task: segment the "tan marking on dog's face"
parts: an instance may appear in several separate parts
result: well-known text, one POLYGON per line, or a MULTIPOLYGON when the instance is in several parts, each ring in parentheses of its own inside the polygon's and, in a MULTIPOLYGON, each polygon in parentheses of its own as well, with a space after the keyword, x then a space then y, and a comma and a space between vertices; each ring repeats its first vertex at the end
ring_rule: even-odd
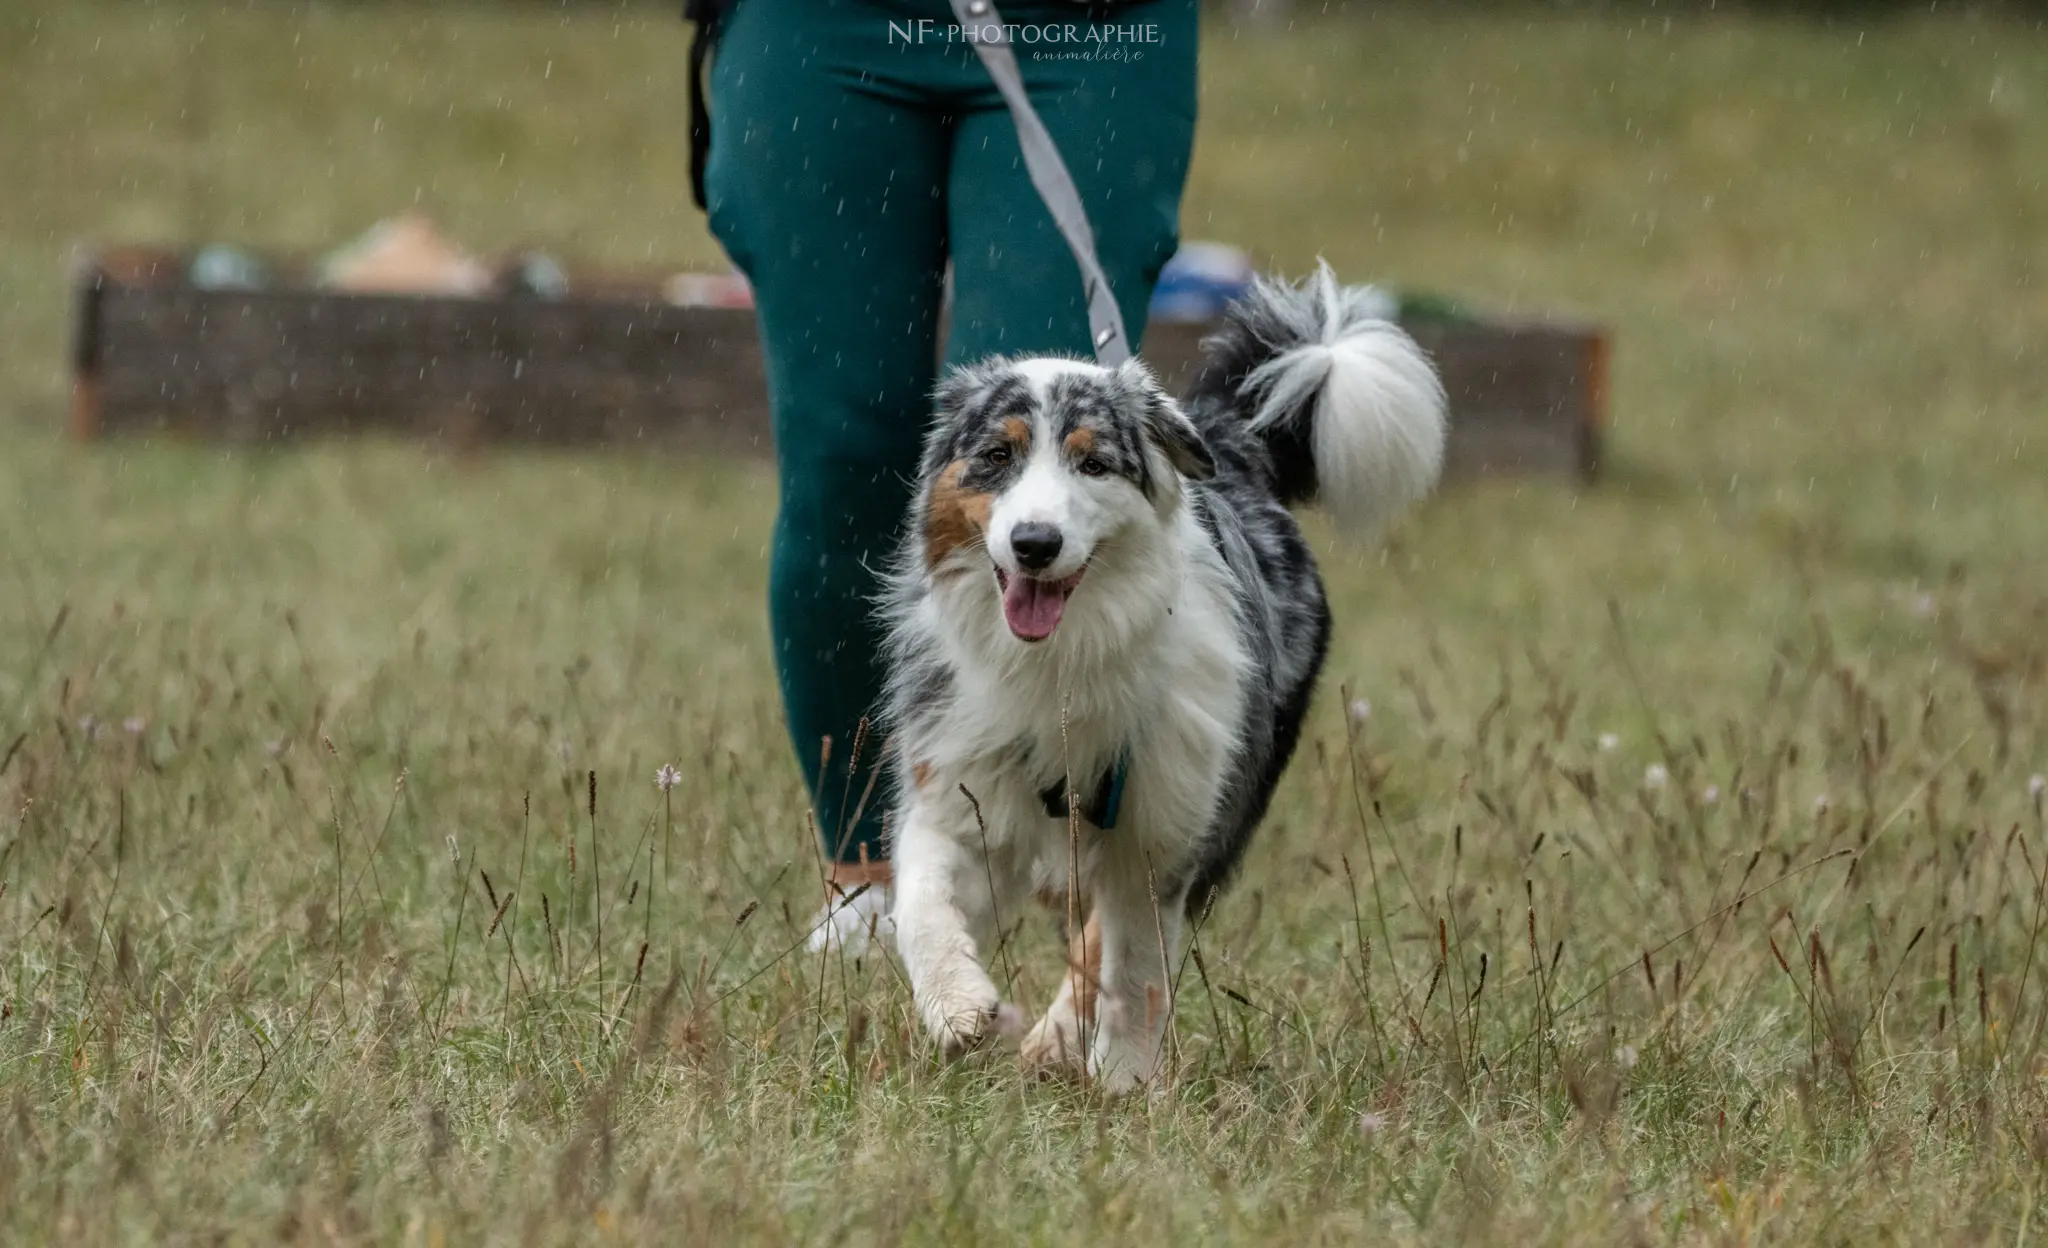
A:
POLYGON ((1032 428, 1030 422, 1020 416, 1010 416, 1003 421, 1003 434, 1018 456, 1028 455, 1032 440, 1032 428))
POLYGON ((967 544, 985 539, 993 501, 991 495, 961 488, 960 480, 967 468, 966 460, 956 460, 947 467, 933 483, 927 509, 925 532, 927 567, 935 571, 954 551, 967 544))
POLYGON ((1094 429, 1083 426, 1075 429, 1064 438, 1064 447, 1068 457, 1074 460, 1084 459, 1095 452, 1097 435, 1094 429))
POLYGON ((929 763, 923 762, 918 762, 913 764, 911 771, 913 787, 920 789, 925 788, 929 783, 931 775, 931 767, 929 763))

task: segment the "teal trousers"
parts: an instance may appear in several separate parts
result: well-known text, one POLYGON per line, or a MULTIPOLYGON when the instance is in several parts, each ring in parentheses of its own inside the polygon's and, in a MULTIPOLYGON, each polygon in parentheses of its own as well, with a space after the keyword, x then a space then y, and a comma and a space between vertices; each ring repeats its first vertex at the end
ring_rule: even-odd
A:
MULTIPOLYGON (((1003 353, 1090 352, 1080 272, 1028 178, 1011 118, 944 0, 739 0, 720 32, 709 82, 712 132, 704 186, 712 230, 754 287, 773 421, 781 497, 772 546, 769 618, 787 723, 828 852, 843 862, 886 857, 884 815, 891 803, 879 726, 869 731, 882 684, 881 631, 874 614, 880 578, 900 539, 939 361, 942 291, 950 262, 953 294, 943 358, 948 365, 1003 353)), ((1002 4, 1032 101, 1063 154, 1088 210, 1101 260, 1136 345, 1159 268, 1173 252, 1196 112, 1197 0, 1159 0, 1109 9, 1051 0, 1002 4)))

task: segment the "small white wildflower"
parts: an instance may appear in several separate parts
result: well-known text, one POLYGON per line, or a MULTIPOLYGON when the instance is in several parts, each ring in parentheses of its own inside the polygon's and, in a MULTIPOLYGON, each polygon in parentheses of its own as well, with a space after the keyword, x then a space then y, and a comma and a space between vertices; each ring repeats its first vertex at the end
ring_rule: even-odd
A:
POLYGON ((1353 724, 1361 725, 1369 719, 1372 713, 1372 705, 1370 701, 1362 698, 1354 699, 1349 703, 1348 710, 1349 717, 1353 724))
POLYGON ((1358 1115, 1357 1123, 1358 1129, 1362 1135, 1369 1137, 1375 1136, 1383 1131, 1385 1127, 1385 1120, 1383 1115, 1377 1112, 1365 1111, 1358 1115))
POLYGON ((656 773, 655 782, 660 790, 665 793, 671 790, 681 780, 681 775, 678 769, 671 764, 664 764, 656 773))
POLYGON ((566 738, 561 738, 555 744, 555 750, 559 758, 564 762, 569 761, 572 755, 572 749, 570 741, 566 738))
POLYGON ((147 724, 145 718, 138 716, 130 716, 123 721, 124 731, 131 735, 140 735, 145 731, 147 724))
POLYGON ((1831 802, 1828 794, 1819 794, 1813 801, 1812 808, 1815 815, 1826 815, 1831 809, 1831 802))
POLYGON ((1702 804, 1709 806, 1716 805, 1720 799, 1721 793, 1717 785, 1709 784, 1701 793, 1702 804))
POLYGON ((2036 774, 2029 778, 2027 785, 2027 790, 2030 796, 2038 800, 2043 797, 2044 793, 2048 793, 2048 775, 2036 774))
POLYGON ((1636 1066, 1639 1060, 1639 1054, 1635 1047, 1628 1045, 1624 1045, 1615 1052, 1615 1059, 1617 1067, 1624 1072, 1631 1070, 1636 1066))
POLYGON ((448 834, 445 839, 450 855, 452 864, 458 867, 461 865, 461 858, 457 841, 453 834, 448 834))
POLYGON ((100 722, 95 714, 87 714, 78 718, 77 725, 79 730, 89 736, 97 736, 100 728, 100 722))
POLYGON ((1909 603, 1912 614, 1920 618, 1928 618, 1934 615, 1937 609, 1937 604, 1933 594, 1921 593, 1913 596, 1909 603))
POLYGON ((1667 768, 1662 764, 1652 763, 1645 769, 1643 784, 1646 789, 1654 791, 1663 789, 1668 784, 1669 774, 1667 768))
POLYGON ((1600 752, 1611 752, 1618 748, 1621 740, 1617 734, 1610 732, 1600 733, 1597 742, 1600 752))
POLYGON ((265 742, 263 747, 267 755, 273 759, 279 758, 286 748, 286 743, 281 739, 270 739, 265 742))

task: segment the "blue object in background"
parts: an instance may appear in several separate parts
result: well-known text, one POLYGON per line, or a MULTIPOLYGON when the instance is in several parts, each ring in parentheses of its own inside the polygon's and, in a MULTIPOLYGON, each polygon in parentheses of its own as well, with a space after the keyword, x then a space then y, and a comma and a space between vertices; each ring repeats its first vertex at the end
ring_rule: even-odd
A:
POLYGON ((551 256, 542 252, 528 252, 516 258, 505 274, 500 278, 500 285, 507 293, 553 299, 565 298, 570 292, 570 281, 563 267, 551 256))
POLYGON ((1220 316, 1228 302, 1248 291, 1255 273, 1249 257, 1241 250, 1222 243, 1197 241, 1183 244, 1161 271, 1149 307, 1150 318, 1161 321, 1208 321, 1220 316))
POLYGON ((223 244, 213 244, 204 247, 194 254, 189 270, 189 279, 192 285, 202 290, 260 290, 272 285, 271 274, 263 262, 247 251, 223 244))

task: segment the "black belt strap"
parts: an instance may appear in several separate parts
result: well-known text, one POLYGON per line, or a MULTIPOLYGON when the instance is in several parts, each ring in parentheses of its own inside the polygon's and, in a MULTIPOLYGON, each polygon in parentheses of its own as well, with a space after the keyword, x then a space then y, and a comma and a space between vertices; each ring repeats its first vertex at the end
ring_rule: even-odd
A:
POLYGON ((715 41, 718 27, 731 0, 685 0, 684 15, 696 27, 689 53, 690 131, 690 178, 693 200, 700 209, 706 209, 705 174, 710 142, 710 121, 704 86, 705 63, 715 41))

